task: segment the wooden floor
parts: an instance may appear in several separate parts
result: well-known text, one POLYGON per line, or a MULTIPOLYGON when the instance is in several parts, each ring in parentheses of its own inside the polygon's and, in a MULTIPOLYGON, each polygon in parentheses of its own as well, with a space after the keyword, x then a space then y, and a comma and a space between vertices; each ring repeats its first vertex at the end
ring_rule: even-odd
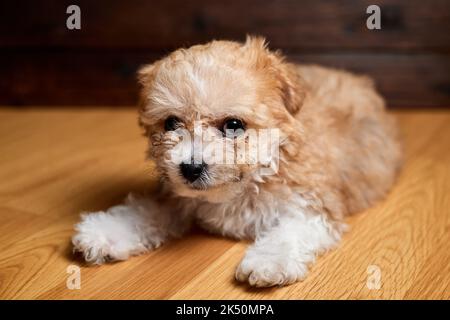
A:
POLYGON ((117 203, 130 191, 144 190, 154 186, 154 175, 151 164, 144 162, 145 139, 140 135, 134 109, 51 110, 35 109, 19 111, 2 107, 0 111, 0 298, 13 299, 217 299, 380 299, 450 299, 450 112, 396 112, 405 140, 406 165, 388 199, 374 208, 348 220, 352 230, 344 238, 338 249, 321 257, 304 282, 281 288, 253 289, 235 282, 233 276, 235 267, 243 255, 247 245, 196 231, 182 240, 172 242, 149 254, 123 262, 97 267, 88 267, 72 256, 70 241, 72 227, 81 211, 100 210, 117 203), (81 265, 81 290, 67 289, 67 266, 81 265), (377 276, 381 277, 381 289, 375 289, 369 285, 377 276))

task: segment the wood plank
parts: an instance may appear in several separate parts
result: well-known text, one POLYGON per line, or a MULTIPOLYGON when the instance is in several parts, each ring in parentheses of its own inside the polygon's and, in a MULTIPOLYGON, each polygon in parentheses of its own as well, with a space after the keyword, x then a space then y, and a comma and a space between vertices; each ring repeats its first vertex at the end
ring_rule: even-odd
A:
POLYGON ((225 299, 348 299, 450 299, 450 281, 448 243, 450 232, 450 147, 450 113, 443 111, 396 111, 405 143, 406 164, 399 179, 388 198, 369 210, 349 219, 351 230, 337 249, 319 258, 305 281, 284 288, 252 289, 233 280, 234 270, 249 244, 221 238, 196 230, 185 238, 172 242, 149 254, 122 262, 99 267, 88 267, 71 253, 70 237, 81 210, 100 210, 119 202, 128 190, 145 191, 154 187, 155 175, 153 167, 144 162, 145 141, 136 124, 136 111, 131 109, 94 108, 86 109, 31 109, 17 110, 4 108, 0 110, 0 253, 0 298, 7 299, 156 299, 225 299), (70 290, 66 288, 67 267, 74 264, 81 267, 81 290, 70 290), (379 266, 383 286, 378 290, 368 290, 367 283, 369 265, 379 266))
POLYGON ((5 13, 0 21, 0 47, 31 46, 77 48, 148 48, 159 50, 171 49, 219 38, 242 40, 247 33, 265 35, 275 47, 300 50, 321 49, 440 49, 449 49, 450 3, 445 0, 422 1, 418 0, 380 0, 376 2, 382 9, 382 31, 371 31, 366 28, 366 8, 374 2, 367 0, 360 1, 346 0, 339 1, 247 0, 226 2, 218 0, 202 0, 186 1, 176 0, 156 1, 132 0, 124 2, 119 0, 77 1, 82 11, 82 27, 80 31, 71 31, 66 28, 66 8, 73 2, 54 0, 41 1, 23 0, 19 2, 2 1, 0 11, 5 13))
MULTIPOLYGON (((53 53, 38 50, 32 53, 32 60, 29 51, 7 51, 0 53, 0 69, 2 73, 0 80, 0 103, 14 105, 82 105, 86 106, 97 105, 128 105, 136 103, 139 89, 135 77, 135 73, 139 66, 153 61, 163 55, 136 51, 118 52, 76 52, 64 51, 53 53)), ((350 53, 338 54, 287 54, 292 61, 303 63, 312 63, 341 68, 372 76, 391 107, 450 107, 450 54, 373 54, 369 53, 357 54, 350 53)))
POLYGON ((425 263, 415 282, 407 292, 404 297, 406 299, 417 299, 417 297, 426 297, 430 299, 450 299, 450 282, 446 277, 446 275, 450 274, 450 250, 448 250, 449 236, 448 231, 425 263))

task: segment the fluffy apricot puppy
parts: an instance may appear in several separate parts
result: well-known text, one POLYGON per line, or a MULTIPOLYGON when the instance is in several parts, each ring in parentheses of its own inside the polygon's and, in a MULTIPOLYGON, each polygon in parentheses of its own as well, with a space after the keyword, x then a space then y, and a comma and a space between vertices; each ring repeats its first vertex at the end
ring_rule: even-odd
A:
POLYGON ((243 43, 218 41, 179 50, 139 71, 139 79, 142 85, 140 115, 140 121, 149 140, 149 156, 155 163, 161 177, 160 190, 153 196, 130 196, 125 203, 102 212, 84 214, 73 238, 75 250, 80 251, 88 262, 99 264, 111 260, 123 260, 156 248, 172 237, 181 237, 194 222, 209 231, 237 239, 255 239, 235 271, 236 279, 254 286, 286 285, 305 278, 308 267, 318 254, 336 246, 345 230, 344 216, 366 209, 384 197, 393 184, 401 162, 401 153, 393 120, 385 111, 384 101, 376 91, 370 79, 342 71, 315 66, 297 65, 286 62, 280 53, 268 51, 263 39, 250 37, 243 43))

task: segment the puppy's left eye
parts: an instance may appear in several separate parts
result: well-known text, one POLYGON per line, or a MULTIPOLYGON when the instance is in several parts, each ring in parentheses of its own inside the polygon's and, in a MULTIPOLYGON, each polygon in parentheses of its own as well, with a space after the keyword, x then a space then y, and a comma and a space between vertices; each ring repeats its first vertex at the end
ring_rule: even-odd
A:
POLYGON ((242 134, 245 130, 245 124, 240 120, 238 119, 232 118, 224 121, 221 131, 225 133, 227 136, 230 132, 233 136, 236 136, 242 134))

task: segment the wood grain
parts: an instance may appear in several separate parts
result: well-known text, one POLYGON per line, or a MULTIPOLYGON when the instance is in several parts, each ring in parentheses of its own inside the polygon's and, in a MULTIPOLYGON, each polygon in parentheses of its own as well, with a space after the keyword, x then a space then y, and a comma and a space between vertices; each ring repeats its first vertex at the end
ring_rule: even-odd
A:
POLYGON ((243 0, 237 1, 205 0, 193 0, 189 1, 175 0, 158 1, 130 0, 125 2, 118 0, 79 0, 75 3, 81 8, 82 20, 81 31, 71 31, 66 28, 66 8, 74 1, 64 0, 47 0, 38 2, 31 0, 16 2, 3 1, 0 5, 0 11, 5 13, 0 21, 0 47, 27 47, 31 46, 69 48, 123 48, 163 50, 209 41, 213 38, 243 40, 247 33, 264 35, 276 47, 285 49, 306 50, 316 49, 328 50, 343 49, 350 50, 399 49, 403 50, 434 49, 448 49, 450 41, 449 27, 450 3, 446 0, 378 0, 376 4, 381 7, 382 30, 372 32, 366 28, 366 8, 374 2, 370 0, 358 0, 321 1, 309 0, 296 1, 290 0, 243 0))
POLYGON ((247 243, 228 240, 196 230, 182 240, 174 241, 147 255, 133 258, 128 261, 97 267, 89 267, 72 254, 69 240, 73 232, 72 227, 81 211, 102 209, 119 202, 130 191, 144 191, 155 186, 155 173, 151 164, 144 162, 145 141, 137 127, 135 110, 102 108, 56 110, 41 108, 18 110, 1 108, 0 116, 0 299, 264 299, 450 299, 450 256, 448 246, 450 239, 450 112, 436 111, 396 111, 404 139, 406 160, 404 169, 388 198, 374 207, 348 220, 351 229, 337 249, 319 258, 306 281, 282 288, 253 289, 233 281, 234 269, 244 253, 247 243), (81 290, 70 290, 66 288, 67 267, 73 264, 81 266, 81 290), (369 290, 367 286, 367 268, 374 265, 380 267, 382 284, 380 290, 369 290))
MULTIPOLYGON (((100 55, 96 52, 83 52, 59 51, 52 53, 40 50, 13 50, 0 53, 0 69, 2 73, 0 80, 0 102, 20 106, 32 104, 53 104, 55 108, 65 105, 82 105, 86 107, 94 105, 122 105, 136 103, 139 89, 136 78, 137 69, 142 65, 150 63, 163 56, 163 53, 133 51, 105 52, 100 55)), ((344 69, 372 76, 381 92, 386 98, 390 108, 415 107, 419 108, 436 106, 447 107, 450 103, 450 53, 399 54, 369 53, 306 53, 299 54, 287 52, 289 60, 299 63, 309 63, 344 69)))
POLYGON ((67 0, 22 0, 0 2, 0 48, 0 104, 13 106, 36 105, 60 107, 69 105, 98 106, 135 105, 137 98, 136 70, 140 65, 151 62, 175 49, 217 39, 244 40, 247 34, 261 35, 267 38, 271 48, 283 50, 293 61, 324 64, 368 74, 376 80, 390 107, 450 107, 450 11, 450 0, 378 0, 376 4, 381 7, 381 30, 370 30, 366 28, 367 8, 373 0, 341 0, 337 1, 295 0, 246 0, 234 1, 212 0, 170 0, 160 1, 134 0, 122 1, 118 0, 76 1, 81 10, 81 30, 69 30, 66 26, 66 8, 74 2, 67 0))

